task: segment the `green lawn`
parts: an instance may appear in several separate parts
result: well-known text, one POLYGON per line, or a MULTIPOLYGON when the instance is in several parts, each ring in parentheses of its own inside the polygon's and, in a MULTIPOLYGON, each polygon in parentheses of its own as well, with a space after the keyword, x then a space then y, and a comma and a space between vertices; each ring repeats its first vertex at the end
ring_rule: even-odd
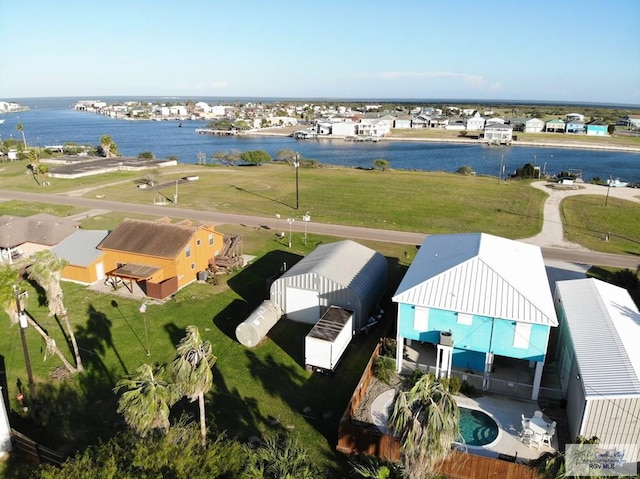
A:
MULTIPOLYGON (((224 277, 219 285, 192 284, 162 305, 150 304, 144 314, 139 311, 140 301, 92 292, 80 285, 64 282, 65 301, 81 348, 86 372, 67 380, 51 379, 50 374, 61 366, 58 358, 46 354, 40 337, 31 329, 26 330, 31 361, 40 400, 47 404, 44 427, 31 427, 27 421, 14 423, 34 437, 53 447, 78 448, 110 436, 125 426, 116 412, 116 398, 111 389, 117 380, 143 363, 165 363, 173 360, 174 348, 189 324, 197 324, 204 339, 211 341, 218 359, 214 371, 215 386, 207 401, 209 427, 214 431, 225 431, 244 440, 253 435, 289 431, 297 436, 317 461, 337 467, 345 460, 334 451, 338 421, 378 339, 393 322, 392 313, 369 334, 356 337, 334 376, 312 375, 303 368, 303 343, 310 326, 282 320, 273 328, 265 342, 252 349, 245 348, 235 339, 235 328, 267 295, 267 279, 276 274, 283 262, 292 265, 320 243, 333 241, 337 238, 309 235, 305 246, 300 235, 295 236, 291 249, 279 243, 271 231, 231 226, 220 228, 226 233, 242 233, 245 239, 245 251, 256 255, 256 260, 234 276, 224 277)), ((0 354, 5 366, 10 401, 13 411, 20 411, 16 400, 18 379, 26 392, 28 383, 18 326, 9 327, 7 317, 3 313, 6 330, 0 337, 0 354)), ((35 289, 30 289, 27 311, 50 332, 70 360, 71 354, 60 327, 54 318, 50 318, 35 289)), ((394 291, 407 266, 405 255, 406 246, 362 242, 389 256, 390 273, 389 295, 394 291)), ((193 404, 181 403, 174 409, 195 413, 193 404)))
POLYGON ((597 251, 620 254, 630 254, 639 256, 640 264, 640 204, 628 201, 620 200, 616 198, 607 198, 601 195, 580 195, 566 197, 561 205, 567 239, 597 251))

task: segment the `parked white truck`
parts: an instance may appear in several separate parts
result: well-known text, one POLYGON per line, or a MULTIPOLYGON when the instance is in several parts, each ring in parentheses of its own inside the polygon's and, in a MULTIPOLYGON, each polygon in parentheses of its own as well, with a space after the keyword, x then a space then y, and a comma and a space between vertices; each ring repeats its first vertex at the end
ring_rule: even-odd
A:
POLYGON ((305 365, 307 370, 317 372, 334 372, 353 335, 353 312, 336 306, 330 306, 320 319, 314 326, 305 338, 305 365))

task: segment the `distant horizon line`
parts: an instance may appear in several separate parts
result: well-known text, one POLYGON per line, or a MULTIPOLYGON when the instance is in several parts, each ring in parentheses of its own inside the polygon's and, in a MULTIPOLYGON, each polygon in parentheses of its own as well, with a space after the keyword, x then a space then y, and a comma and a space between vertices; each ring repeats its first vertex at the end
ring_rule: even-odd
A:
POLYGON ((191 100, 200 98, 235 101, 262 101, 266 102, 289 101, 302 102, 315 101, 320 102, 337 101, 357 103, 440 103, 463 104, 487 104, 510 105, 550 105, 617 107, 640 109, 640 104, 626 103, 617 103, 586 101, 535 100, 494 99, 454 98, 393 98, 389 97, 373 98, 327 97, 294 97, 272 96, 228 96, 206 95, 199 96, 191 95, 69 95, 60 95, 58 96, 33 96, 11 97, 4 101, 51 99, 71 99, 78 100, 83 99, 87 100, 91 99, 100 100, 107 98, 127 99, 134 101, 138 99, 191 100))

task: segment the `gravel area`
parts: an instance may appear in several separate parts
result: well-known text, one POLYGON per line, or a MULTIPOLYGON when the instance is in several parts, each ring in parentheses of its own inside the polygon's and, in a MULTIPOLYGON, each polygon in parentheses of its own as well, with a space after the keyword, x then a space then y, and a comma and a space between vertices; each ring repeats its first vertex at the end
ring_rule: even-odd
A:
POLYGON ((374 400, 381 394, 390 389, 398 389, 402 382, 403 377, 396 375, 388 384, 379 380, 374 375, 371 379, 369 386, 363 399, 358 409, 351 418, 353 420, 365 423, 372 423, 371 406, 374 400))

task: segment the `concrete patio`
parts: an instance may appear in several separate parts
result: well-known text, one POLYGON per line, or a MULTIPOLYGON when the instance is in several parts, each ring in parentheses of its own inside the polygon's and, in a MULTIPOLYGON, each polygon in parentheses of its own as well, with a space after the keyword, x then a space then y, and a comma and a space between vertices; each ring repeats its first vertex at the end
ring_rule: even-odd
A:
MULTIPOLYGON (((473 454, 496 458, 500 455, 516 457, 517 463, 537 458, 544 453, 558 450, 558 438, 555 434, 551 441, 551 446, 543 445, 539 448, 526 446, 520 438, 522 413, 527 417, 532 417, 535 411, 541 409, 537 402, 496 396, 485 396, 477 398, 470 398, 462 396, 456 396, 456 400, 459 406, 482 411, 486 413, 494 419, 498 425, 499 431, 498 438, 488 446, 467 446, 468 452, 473 454)), ((548 423, 554 420, 543 413, 543 417, 548 423)))

